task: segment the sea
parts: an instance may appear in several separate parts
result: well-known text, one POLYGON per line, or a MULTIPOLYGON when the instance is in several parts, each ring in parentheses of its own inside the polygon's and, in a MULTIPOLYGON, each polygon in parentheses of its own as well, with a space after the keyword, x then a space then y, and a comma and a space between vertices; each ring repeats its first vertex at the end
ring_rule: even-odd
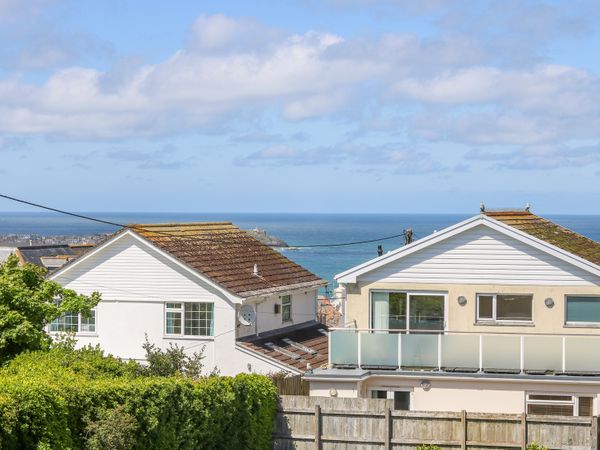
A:
MULTIPOLYGON (((406 229, 412 229, 414 239, 418 239, 468 218, 473 214, 373 214, 239 213, 83 213, 99 219, 122 224, 209 221, 230 221, 242 229, 259 228, 286 241, 291 247, 280 250, 283 254, 328 281, 332 288, 334 275, 377 256, 377 246, 382 244, 384 252, 391 251, 403 245, 403 237, 377 241, 372 243, 331 247, 316 247, 325 244, 337 244, 378 239, 400 234, 406 229)), ((116 227, 50 212, 0 212, 0 234, 83 235, 115 232, 116 227)), ((600 242, 600 215, 545 215, 548 219, 595 240, 600 242)))

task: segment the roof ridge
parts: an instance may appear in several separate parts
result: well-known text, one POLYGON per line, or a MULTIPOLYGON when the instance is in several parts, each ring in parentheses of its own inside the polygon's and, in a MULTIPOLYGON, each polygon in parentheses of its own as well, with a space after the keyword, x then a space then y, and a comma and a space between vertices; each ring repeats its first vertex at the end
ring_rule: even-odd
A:
POLYGON ((126 227, 136 228, 134 227, 143 228, 169 227, 194 226, 222 225, 231 225, 238 229, 232 222, 228 221, 219 221, 215 222, 183 222, 153 223, 147 223, 127 224, 126 227))

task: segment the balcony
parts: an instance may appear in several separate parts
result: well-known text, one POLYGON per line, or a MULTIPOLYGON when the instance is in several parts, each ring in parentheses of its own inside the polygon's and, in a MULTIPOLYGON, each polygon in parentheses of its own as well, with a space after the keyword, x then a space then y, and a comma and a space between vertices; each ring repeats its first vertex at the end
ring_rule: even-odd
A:
POLYGON ((403 370, 432 370, 469 373, 481 372, 493 373, 551 375, 600 375, 600 336, 579 335, 488 333, 446 332, 418 330, 407 334, 395 330, 331 329, 329 336, 329 363, 331 367, 348 368, 403 370))

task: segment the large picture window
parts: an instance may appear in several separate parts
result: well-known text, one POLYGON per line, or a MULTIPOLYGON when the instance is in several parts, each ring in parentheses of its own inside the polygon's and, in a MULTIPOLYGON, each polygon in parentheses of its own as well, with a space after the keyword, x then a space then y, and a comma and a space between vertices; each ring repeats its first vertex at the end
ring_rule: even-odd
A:
POLYGON ((213 326, 214 316, 213 311, 214 307, 213 303, 187 302, 189 303, 167 303, 165 309, 165 331, 167 335, 202 336, 213 336, 213 326))
POLYGON ((445 296, 441 294, 432 294, 401 292, 384 292, 376 291, 371 294, 371 327, 375 329, 410 330, 443 330, 445 323, 445 296))
POLYGON ((529 322, 533 321, 532 310, 533 296, 529 294, 477 294, 477 321, 520 321, 529 322))
POLYGON ((82 333, 96 333, 96 314, 95 310, 91 310, 89 316, 85 317, 81 314, 70 312, 63 314, 51 322, 49 326, 50 332, 82 333))
POLYGON ((566 322, 574 324, 583 323, 600 324, 600 297, 596 296, 566 296, 566 322))

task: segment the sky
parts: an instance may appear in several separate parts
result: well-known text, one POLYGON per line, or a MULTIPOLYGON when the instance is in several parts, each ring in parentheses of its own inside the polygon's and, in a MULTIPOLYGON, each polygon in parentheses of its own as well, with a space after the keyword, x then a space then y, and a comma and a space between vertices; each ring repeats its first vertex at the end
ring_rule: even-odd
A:
MULTIPOLYGON (((0 193, 77 211, 167 212, 476 213, 482 200, 490 208, 521 208, 530 202, 533 212, 559 214, 600 214, 600 10, 596 1, 334 0, 240 1, 0 0, 0 193)), ((22 211, 24 207, 0 200, 0 211, 22 211)))

